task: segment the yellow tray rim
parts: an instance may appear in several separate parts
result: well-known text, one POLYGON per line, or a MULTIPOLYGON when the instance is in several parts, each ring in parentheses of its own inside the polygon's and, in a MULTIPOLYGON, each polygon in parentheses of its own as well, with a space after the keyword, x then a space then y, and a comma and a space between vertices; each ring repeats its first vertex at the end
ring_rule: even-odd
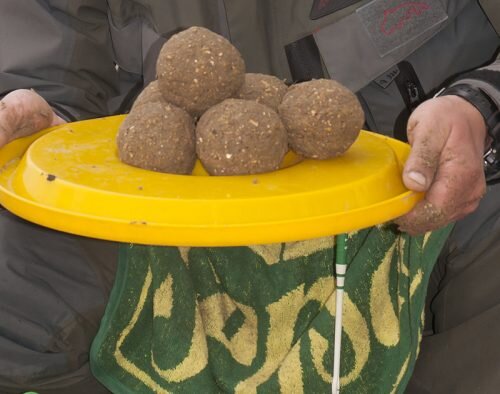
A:
MULTIPOLYGON (((154 245, 196 246, 234 246, 283 242, 303 240, 354 231, 387 222, 408 212, 423 197, 421 193, 407 191, 384 201, 361 208, 343 212, 297 219, 292 216, 287 220, 276 220, 266 223, 222 224, 201 224, 192 225, 149 221, 145 223, 80 213, 43 204, 15 193, 7 187, 5 183, 0 183, 0 203, 11 212, 34 223, 57 230, 74 234, 113 241, 126 242, 154 245)), ((58 128, 44 130, 36 135, 15 141, 2 149, 13 159, 20 159, 33 141, 58 128)), ((370 133, 375 138, 380 138, 390 146, 402 164, 409 152, 409 146, 391 138, 370 133)))

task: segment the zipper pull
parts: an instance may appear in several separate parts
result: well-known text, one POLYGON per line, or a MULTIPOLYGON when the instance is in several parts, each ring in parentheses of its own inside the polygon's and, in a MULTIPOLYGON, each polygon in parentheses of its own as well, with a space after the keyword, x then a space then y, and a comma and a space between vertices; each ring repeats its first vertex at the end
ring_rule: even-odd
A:
POLYGON ((409 108, 412 112, 421 102, 421 100, 418 87, 414 82, 410 81, 406 81, 406 90, 408 94, 409 102, 409 108))

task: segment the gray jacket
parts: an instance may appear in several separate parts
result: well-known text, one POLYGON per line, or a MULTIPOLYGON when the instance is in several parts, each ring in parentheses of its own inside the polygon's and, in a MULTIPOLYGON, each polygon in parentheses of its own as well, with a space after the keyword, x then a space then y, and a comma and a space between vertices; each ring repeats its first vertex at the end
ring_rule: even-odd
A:
POLYGON ((400 115, 411 106, 411 87, 404 84, 417 82, 418 101, 422 101, 454 76, 492 61, 499 44, 498 36, 476 0, 425 0, 418 3, 389 0, 362 1, 260 0, 71 0, 3 0, 0 5, 0 97, 10 91, 19 88, 33 88, 43 96, 64 116, 75 119, 103 116, 127 111, 133 99, 148 80, 154 78, 154 63, 161 44, 175 31, 193 25, 203 25, 229 38, 244 56, 248 71, 268 73, 292 81, 297 78, 292 74, 306 62, 305 76, 322 76, 335 78, 359 94, 367 115, 368 127, 386 133, 394 129, 400 115), (421 4, 416 8, 408 8, 410 4, 421 4))

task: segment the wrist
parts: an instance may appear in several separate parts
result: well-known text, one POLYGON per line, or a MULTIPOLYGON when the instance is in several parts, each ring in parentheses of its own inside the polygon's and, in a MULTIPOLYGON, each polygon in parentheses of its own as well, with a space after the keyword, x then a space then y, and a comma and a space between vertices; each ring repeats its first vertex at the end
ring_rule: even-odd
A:
POLYGON ((500 174, 500 110, 495 101, 491 99, 489 95, 481 89, 465 83, 450 86, 437 94, 440 96, 455 96, 460 99, 464 100, 477 110, 470 112, 470 105, 468 115, 471 119, 475 119, 473 124, 477 124, 477 114, 480 113, 484 126, 484 130, 481 126, 481 134, 485 129, 485 143, 484 168, 487 178, 496 178, 497 174, 500 174))

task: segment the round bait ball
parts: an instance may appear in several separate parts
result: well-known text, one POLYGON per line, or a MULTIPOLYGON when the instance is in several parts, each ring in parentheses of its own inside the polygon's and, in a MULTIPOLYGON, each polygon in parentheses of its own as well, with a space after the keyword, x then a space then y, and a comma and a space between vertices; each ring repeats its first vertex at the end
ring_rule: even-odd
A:
POLYGON ((235 94, 243 84, 245 71, 245 65, 241 54, 231 43, 221 36, 201 27, 192 27, 173 36, 165 43, 160 52, 157 63, 157 72, 160 89, 164 97, 167 101, 184 109, 197 118, 210 107, 235 94))
POLYGON ((194 122, 187 112, 168 103, 150 102, 136 107, 125 119, 121 125, 117 137, 117 142, 119 157, 124 163, 134 166, 155 171, 178 174, 190 174, 193 170, 196 158, 194 131, 194 122))
POLYGON ((196 128, 196 148, 198 157, 209 174, 214 175, 234 175, 253 174, 271 171, 278 169, 283 158, 287 151, 287 140, 286 131, 277 113, 270 108, 257 102, 238 99, 228 99, 208 110, 200 119, 196 128))
POLYGON ((246 73, 243 85, 236 95, 237 98, 256 101, 262 104, 267 105, 276 111, 278 110, 278 107, 281 102, 284 95, 287 91, 287 85, 281 80, 274 76, 264 74, 252 73, 246 73))
POLYGON ((163 102, 164 100, 159 88, 158 81, 154 80, 147 85, 137 97, 132 107, 132 110, 137 107, 145 103, 156 102, 163 102))
POLYGON ((356 96, 344 86, 333 80, 320 79, 297 84, 291 87, 285 95, 279 107, 279 113, 287 129, 289 142, 291 149, 305 157, 317 159, 327 159, 343 154, 352 144, 356 139, 364 122, 364 114, 356 96))

